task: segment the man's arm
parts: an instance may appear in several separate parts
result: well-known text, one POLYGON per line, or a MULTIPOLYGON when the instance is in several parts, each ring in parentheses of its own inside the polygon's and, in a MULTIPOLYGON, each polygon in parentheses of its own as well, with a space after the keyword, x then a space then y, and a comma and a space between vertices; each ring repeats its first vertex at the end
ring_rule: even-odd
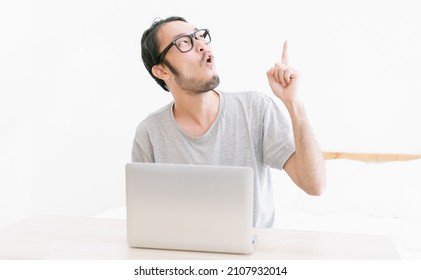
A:
POLYGON ((324 159, 317 142, 313 134, 305 113, 303 105, 300 101, 296 103, 288 105, 287 108, 291 116, 295 143, 296 147, 296 151, 284 165, 284 169, 294 182, 297 185, 310 195, 320 195, 326 186, 326 176, 324 159))
POLYGON ((292 68, 288 66, 287 55, 287 42, 284 43, 281 62, 274 65, 267 73, 269 83, 274 94, 282 100, 286 107, 290 115, 292 122, 296 151, 284 165, 284 169, 294 182, 297 185, 310 195, 320 195, 326 185, 326 175, 324 159, 317 142, 311 130, 304 108, 302 101, 297 97, 298 79, 298 72, 292 68))

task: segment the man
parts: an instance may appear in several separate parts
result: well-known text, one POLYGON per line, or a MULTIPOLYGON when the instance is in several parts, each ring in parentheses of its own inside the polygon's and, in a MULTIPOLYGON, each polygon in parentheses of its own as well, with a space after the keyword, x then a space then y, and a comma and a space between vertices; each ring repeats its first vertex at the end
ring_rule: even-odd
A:
POLYGON ((255 93, 225 93, 216 89, 219 83, 211 47, 211 38, 208 29, 198 29, 180 17, 171 17, 163 20, 156 21, 142 36, 142 58, 145 66, 151 75, 163 89, 171 92, 174 101, 150 115, 137 126, 132 153, 132 161, 149 162, 248 166, 254 169, 254 227, 269 227, 273 226, 275 210, 270 172, 270 168, 284 169, 296 184, 310 195, 320 195, 325 186, 325 169, 323 157, 312 133, 304 111, 303 105, 297 94, 298 88, 298 73, 287 64, 287 42, 283 45, 282 62, 274 65, 267 73, 269 84, 274 94, 284 102, 292 121, 292 132, 288 121, 272 99, 266 95, 255 93))

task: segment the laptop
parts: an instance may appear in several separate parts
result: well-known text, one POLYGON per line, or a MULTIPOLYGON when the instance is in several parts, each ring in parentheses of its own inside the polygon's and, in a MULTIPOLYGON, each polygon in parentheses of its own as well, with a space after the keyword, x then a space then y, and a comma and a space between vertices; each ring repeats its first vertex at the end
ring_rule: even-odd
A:
POLYGON ((127 240, 130 247, 195 251, 247 254, 252 253, 254 248, 254 238, 252 233, 253 213, 253 169, 246 167, 190 165, 183 164, 137 163, 128 163, 125 170, 126 174, 127 232, 127 240))

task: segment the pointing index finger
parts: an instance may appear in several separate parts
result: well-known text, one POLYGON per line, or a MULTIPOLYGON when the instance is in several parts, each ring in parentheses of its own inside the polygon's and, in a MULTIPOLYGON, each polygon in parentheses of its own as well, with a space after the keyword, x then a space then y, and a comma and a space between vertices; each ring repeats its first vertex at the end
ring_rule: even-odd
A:
POLYGON ((283 47, 282 54, 282 58, 281 60, 282 64, 288 64, 288 56, 287 52, 288 48, 288 44, 286 40, 285 41, 283 47))

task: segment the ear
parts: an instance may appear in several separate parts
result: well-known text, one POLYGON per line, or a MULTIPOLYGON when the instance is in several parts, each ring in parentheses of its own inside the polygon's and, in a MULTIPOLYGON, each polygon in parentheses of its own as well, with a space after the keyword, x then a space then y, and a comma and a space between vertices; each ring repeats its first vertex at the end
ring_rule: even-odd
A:
POLYGON ((161 65, 154 65, 152 68, 152 72, 154 76, 160 79, 165 81, 168 77, 168 73, 167 69, 166 69, 161 65))

